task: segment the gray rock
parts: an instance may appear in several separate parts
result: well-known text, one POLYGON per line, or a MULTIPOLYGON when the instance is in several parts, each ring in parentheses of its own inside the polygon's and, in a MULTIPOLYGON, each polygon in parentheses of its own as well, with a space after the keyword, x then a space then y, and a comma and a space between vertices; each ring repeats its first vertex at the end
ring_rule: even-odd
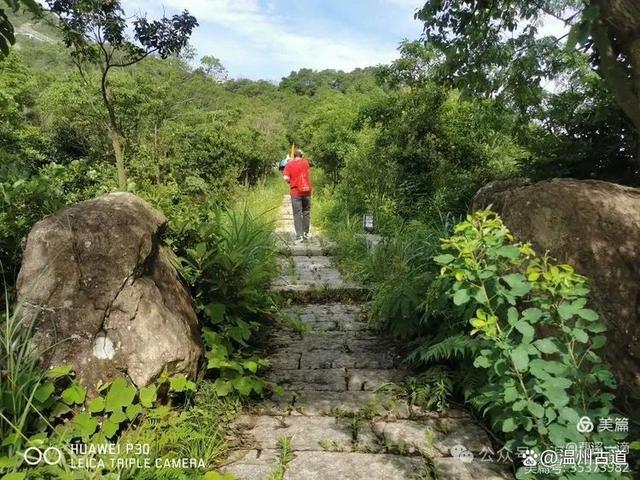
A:
POLYGON ((355 369, 349 370, 348 381, 348 390, 353 391, 373 391, 388 383, 400 383, 404 377, 406 372, 395 369, 355 369))
POLYGON ((229 464, 221 468, 222 473, 231 473, 239 480, 265 480, 274 471, 279 462, 277 450, 238 450, 231 452, 227 461, 229 464))
POLYGON ((324 449, 323 443, 331 443, 339 450, 350 451, 353 438, 352 430, 345 422, 341 422, 332 417, 322 416, 309 417, 299 416, 284 416, 280 417, 263 415, 255 416, 242 415, 234 424, 242 430, 242 437, 253 447, 259 450, 264 449, 278 449, 278 440, 284 437, 290 437, 293 451, 309 450, 320 451, 324 449))
POLYGON ((373 430, 380 439, 383 444, 411 453, 418 452, 427 457, 433 458, 451 455, 450 450, 453 446, 461 445, 473 453, 479 453, 483 448, 491 446, 488 436, 470 417, 458 419, 448 418, 430 418, 419 420, 399 420, 392 422, 382 420, 374 422, 373 430))
POLYGON ((399 480, 410 479, 421 472, 425 464, 421 459, 385 454, 355 453, 319 452, 298 452, 290 464, 288 470, 284 476, 285 480, 310 480, 314 479, 341 480, 399 480))
POLYGON ((37 318, 34 341, 41 349, 48 349, 43 358, 47 365, 72 363, 77 377, 91 389, 99 380, 108 381, 125 372, 138 387, 146 385, 165 369, 170 373, 195 374, 202 349, 198 323, 189 294, 181 282, 171 260, 172 253, 160 242, 166 223, 165 217, 141 199, 129 193, 113 193, 66 208, 37 222, 26 239, 22 267, 17 281, 18 301, 24 304, 24 315, 37 318))
POLYGON ((346 390, 346 373, 345 369, 318 369, 314 370, 274 370, 267 373, 267 378, 272 381, 290 390, 342 391, 346 390))
MULTIPOLYGON (((560 262, 572 265, 579 274, 587 276, 591 291, 589 297, 591 307, 598 312, 609 329, 607 334, 608 344, 601 352, 626 387, 640 387, 640 309, 638 303, 640 290, 640 189, 601 181, 565 179, 554 179, 533 184, 494 182, 482 188, 473 199, 472 211, 491 205, 518 240, 531 243, 541 256, 547 251, 560 262)), ((555 335, 554 331, 548 330, 546 335, 555 335)))

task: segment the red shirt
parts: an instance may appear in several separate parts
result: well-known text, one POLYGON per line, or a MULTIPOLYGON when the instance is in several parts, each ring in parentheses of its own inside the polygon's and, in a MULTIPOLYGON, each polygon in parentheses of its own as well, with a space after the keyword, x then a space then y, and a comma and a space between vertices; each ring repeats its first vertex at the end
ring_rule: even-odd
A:
POLYGON ((290 195, 295 197, 306 196, 311 196, 311 191, 310 166, 307 160, 303 158, 294 158, 293 160, 289 161, 283 171, 283 175, 289 177, 290 195))

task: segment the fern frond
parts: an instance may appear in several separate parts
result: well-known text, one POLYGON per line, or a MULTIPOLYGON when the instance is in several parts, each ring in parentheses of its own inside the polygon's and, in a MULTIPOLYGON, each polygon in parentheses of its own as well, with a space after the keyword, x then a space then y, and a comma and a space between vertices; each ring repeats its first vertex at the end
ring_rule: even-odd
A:
POLYGON ((453 359, 465 359, 473 357, 480 348, 481 342, 477 339, 463 333, 459 333, 447 337, 434 343, 421 345, 415 349, 408 355, 407 360, 414 363, 423 364, 428 364, 439 361, 453 359))

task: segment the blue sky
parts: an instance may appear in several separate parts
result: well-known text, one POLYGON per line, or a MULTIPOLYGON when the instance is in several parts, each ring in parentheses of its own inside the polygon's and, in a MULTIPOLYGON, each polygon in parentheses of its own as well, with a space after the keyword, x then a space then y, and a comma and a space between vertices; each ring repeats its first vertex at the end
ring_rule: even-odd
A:
POLYGON ((196 47, 199 56, 212 55, 218 57, 234 78, 277 80, 295 70, 306 67, 316 69, 332 68, 346 70, 388 62, 397 57, 397 46, 402 39, 417 39, 421 32, 421 24, 413 19, 414 10, 424 4, 423 0, 174 0, 122 0, 126 14, 147 14, 153 18, 173 14, 187 8, 198 20, 200 25, 192 36, 191 43, 196 47))

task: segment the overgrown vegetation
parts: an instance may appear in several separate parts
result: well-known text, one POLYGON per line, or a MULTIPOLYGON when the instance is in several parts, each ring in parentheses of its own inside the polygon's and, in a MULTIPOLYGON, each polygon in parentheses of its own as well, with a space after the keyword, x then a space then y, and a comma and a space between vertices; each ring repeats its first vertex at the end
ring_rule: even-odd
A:
MULTIPOLYGON (((274 388, 259 377, 267 363, 254 353, 254 341, 263 322, 274 313, 274 301, 266 288, 275 270, 272 224, 283 189, 269 176, 272 162, 279 160, 291 141, 303 146, 316 167, 313 217, 337 242, 337 255, 345 272, 370 286, 371 324, 408 343, 407 362, 418 370, 394 391, 419 407, 440 410, 466 401, 482 414, 508 447, 527 446, 534 450, 586 439, 612 442, 612 437, 579 435, 571 427, 581 415, 613 416, 613 379, 597 353, 604 343, 603 327, 587 304, 587 280, 514 240, 490 211, 463 220, 472 194, 489 181, 526 177, 535 180, 559 176, 605 179, 632 185, 638 184, 637 92, 627 88, 638 75, 637 51, 628 46, 629 17, 616 23, 607 2, 430 1, 419 12, 429 42, 403 41, 399 59, 388 65, 343 72, 300 69, 278 83, 229 78, 217 58, 204 56, 199 65, 186 41, 197 20, 187 14, 155 22, 141 17, 135 25, 136 44, 127 40, 120 2, 84 2, 51 2, 55 15, 35 22, 30 13, 0 14, 0 258, 6 285, 1 329, 0 472, 25 473, 15 455, 28 445, 62 445, 73 439, 114 438, 153 445, 149 459, 177 456, 204 458, 206 466, 192 471, 192 477, 214 468, 226 449, 223 427, 242 399, 274 388), (148 200, 170 218, 166 241, 177 255, 176 263, 190 287, 203 328, 207 369, 196 385, 186 378, 159 378, 158 385, 138 390, 121 379, 102 386, 102 393, 85 406, 86 390, 65 367, 44 373, 29 342, 33 325, 22 323, 13 290, 20 263, 22 240, 37 220, 61 207, 123 188, 148 200), (566 49, 557 38, 538 36, 534 23, 544 15, 561 16, 573 26, 566 49), (6 50, 13 41, 11 26, 29 21, 53 42, 21 39, 19 49, 6 50), (373 250, 360 235, 362 214, 371 213, 382 242, 373 250)), ((87 477, 156 478, 160 473, 124 466, 109 470, 86 469, 87 477)), ((282 439, 275 479, 283 476, 291 457, 289 440, 282 439)), ((62 471, 41 467, 28 471, 37 478, 53 478, 62 471)), ((32 0, 4 0, 11 9, 23 5, 39 11, 32 0)), ((166 478, 192 478, 171 467, 162 471, 166 478)), ((350 417, 355 432, 361 417, 362 413, 350 417)), ((205 478, 226 478, 210 470, 205 478)))
POLYGON ((581 417, 615 419, 613 403, 616 382, 611 372, 596 352, 604 346, 606 326, 598 320, 598 314, 587 307, 588 288, 585 280, 568 265, 557 265, 548 257, 538 257, 529 244, 515 243, 512 235, 493 212, 486 210, 475 213, 456 226, 452 235, 442 241, 443 253, 434 258, 442 266, 441 277, 451 281, 450 295, 455 305, 466 305, 464 317, 473 328, 469 333, 476 341, 473 366, 482 370, 486 376, 481 387, 468 392, 468 401, 490 418, 491 424, 505 434, 507 447, 511 449, 524 445, 540 452, 548 448, 562 448, 570 443, 599 442, 605 445, 614 445, 626 438, 627 432, 580 432, 576 427, 581 417))

